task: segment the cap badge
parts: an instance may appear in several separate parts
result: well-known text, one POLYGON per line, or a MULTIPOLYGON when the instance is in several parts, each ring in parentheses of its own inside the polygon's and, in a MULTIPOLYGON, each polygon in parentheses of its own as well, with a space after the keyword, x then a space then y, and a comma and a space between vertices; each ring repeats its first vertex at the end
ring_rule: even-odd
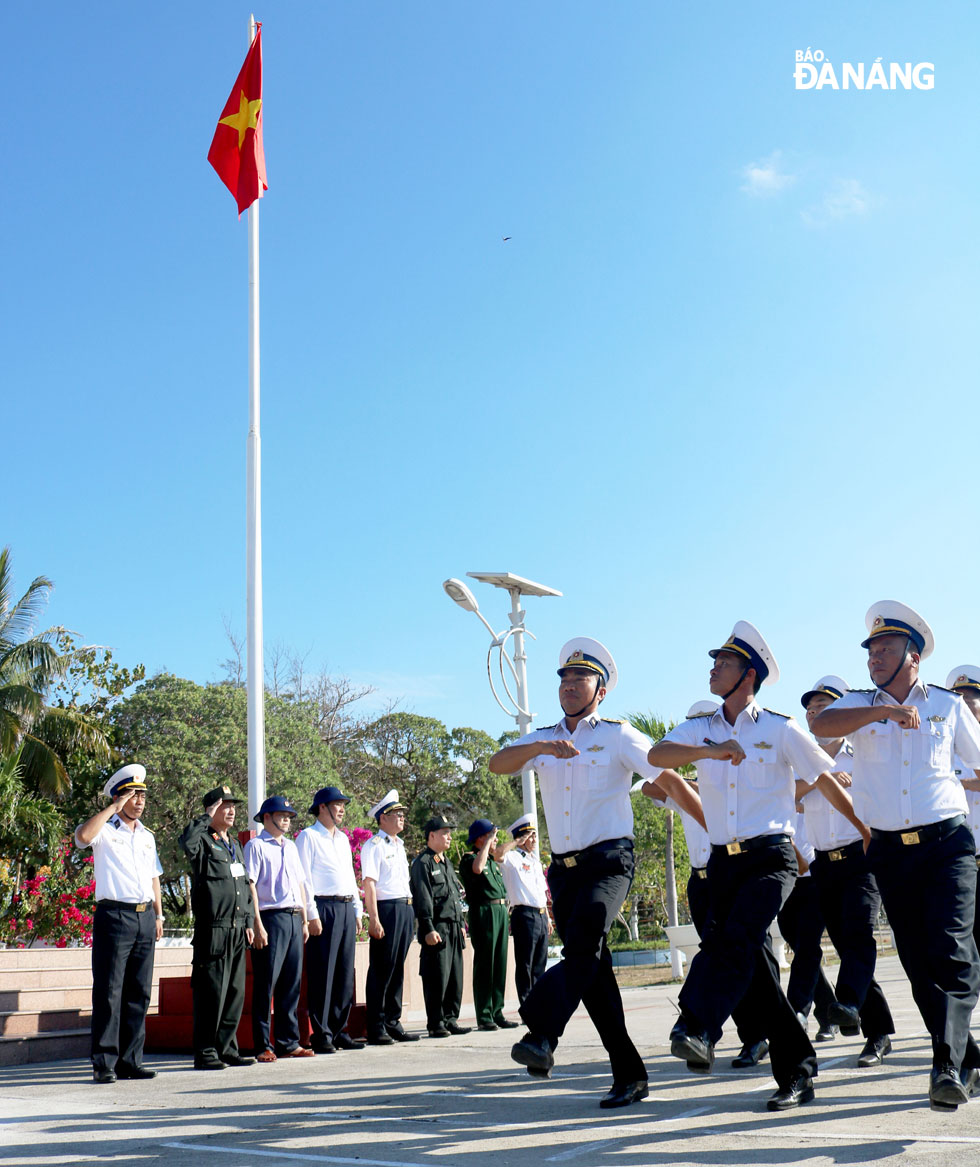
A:
POLYGON ((877 627, 883 624, 883 619, 881 615, 877 615, 873 622, 873 628, 877 627))
POLYGON ((969 678, 966 674, 962 674, 957 677, 955 682, 955 686, 959 686, 965 684, 969 682, 969 678))

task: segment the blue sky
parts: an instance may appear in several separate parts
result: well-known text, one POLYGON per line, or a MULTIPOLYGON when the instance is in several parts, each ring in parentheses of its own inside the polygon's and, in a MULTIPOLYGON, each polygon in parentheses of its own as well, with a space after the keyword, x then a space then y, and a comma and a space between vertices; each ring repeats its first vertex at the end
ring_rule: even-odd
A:
MULTIPOLYGON (((562 590, 563 599, 529 600, 531 703, 545 725, 553 721, 556 653, 567 637, 594 634, 615 652, 622 680, 608 711, 647 710, 675 719, 707 691, 707 655, 743 617, 768 637, 785 677, 766 704, 794 712, 801 692, 827 671, 864 684, 863 615, 872 601, 893 596, 919 609, 934 626, 938 650, 923 672, 941 684, 949 667, 980 658, 980 623, 971 594, 978 567, 970 500, 977 428, 978 163, 975 145, 977 10, 972 3, 651 3, 291 3, 262 9, 269 192, 261 203, 265 638, 307 655, 307 663, 376 687, 375 700, 497 733, 508 727, 485 685, 486 632, 442 594, 441 580, 471 570, 508 570, 562 590), (934 62, 933 91, 795 91, 794 55, 810 46, 834 62, 934 62)), ((97 1, 85 9, 21 6, 6 13, 5 357, 8 505, 0 541, 12 544, 18 584, 43 572, 57 583, 48 615, 131 662, 209 681, 228 655, 223 620, 245 633, 246 224, 205 159, 215 123, 245 54, 248 9, 219 0, 157 9, 97 1)), ((505 626, 506 595, 475 585, 491 624, 505 626)))

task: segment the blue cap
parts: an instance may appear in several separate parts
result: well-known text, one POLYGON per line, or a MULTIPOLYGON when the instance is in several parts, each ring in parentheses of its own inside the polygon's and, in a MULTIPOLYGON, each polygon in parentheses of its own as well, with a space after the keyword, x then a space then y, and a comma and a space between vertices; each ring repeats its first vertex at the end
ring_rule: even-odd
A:
POLYGON ((340 801, 347 802, 351 801, 350 797, 345 795, 336 786, 328 786, 318 790, 314 795, 312 804, 307 812, 311 815, 317 815, 319 805, 340 801))
POLYGON ((470 826, 468 832, 468 841, 472 844, 477 839, 493 831, 495 828, 494 824, 488 819, 477 819, 470 826))
POLYGON ((261 823, 266 814, 286 813, 295 818, 297 813, 295 809, 289 801, 284 796, 271 796, 266 799, 254 817, 254 821, 261 823))

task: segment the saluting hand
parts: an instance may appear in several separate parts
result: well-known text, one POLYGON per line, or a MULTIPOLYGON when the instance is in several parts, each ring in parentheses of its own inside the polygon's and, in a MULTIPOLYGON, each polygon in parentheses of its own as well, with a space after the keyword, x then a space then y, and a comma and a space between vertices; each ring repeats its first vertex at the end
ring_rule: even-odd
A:
POLYGON ((541 753, 549 754, 557 758, 568 759, 579 755, 580 751, 575 747, 571 741, 567 740, 556 739, 542 743, 541 753))
POLYGON ((879 707, 885 714, 886 719, 895 720, 901 728, 910 729, 918 729, 920 725, 920 719, 918 709, 913 705, 906 705, 892 706, 888 705, 879 707))
POLYGON ((139 792, 133 788, 119 792, 113 801, 114 812, 118 814, 136 795, 139 792))
POLYGON ((737 741, 732 739, 716 745, 712 747, 712 751, 709 756, 717 760, 730 760, 732 765, 740 765, 744 760, 746 755, 744 750, 737 741))

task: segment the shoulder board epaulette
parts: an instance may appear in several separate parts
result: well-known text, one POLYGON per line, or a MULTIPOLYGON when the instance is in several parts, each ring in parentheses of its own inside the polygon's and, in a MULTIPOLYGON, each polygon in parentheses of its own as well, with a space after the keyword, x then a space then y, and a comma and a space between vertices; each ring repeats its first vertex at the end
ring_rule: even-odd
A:
POLYGON ((764 711, 770 714, 786 720, 791 719, 791 715, 786 714, 766 708, 764 708, 764 711))
POLYGON ((144 826, 144 830, 148 833, 152 835, 154 834, 153 830, 144 826))
POLYGON ((625 719, 619 719, 601 718, 600 720, 605 723, 612 724, 629 724, 625 719))
POLYGON ((557 727, 557 723, 553 724, 555 725, 537 727, 536 732, 543 732, 551 730, 555 730, 557 727))
POLYGON ((949 693, 953 695, 959 695, 953 690, 934 684, 930 683, 925 686, 927 691, 936 690, 949 693))
POLYGON ((695 720, 707 718, 710 718, 714 716, 714 712, 703 712, 694 715, 686 720, 695 720))
POLYGON ((854 688, 850 688, 847 693, 852 693, 873 694, 878 690, 869 688, 867 689, 854 688))

